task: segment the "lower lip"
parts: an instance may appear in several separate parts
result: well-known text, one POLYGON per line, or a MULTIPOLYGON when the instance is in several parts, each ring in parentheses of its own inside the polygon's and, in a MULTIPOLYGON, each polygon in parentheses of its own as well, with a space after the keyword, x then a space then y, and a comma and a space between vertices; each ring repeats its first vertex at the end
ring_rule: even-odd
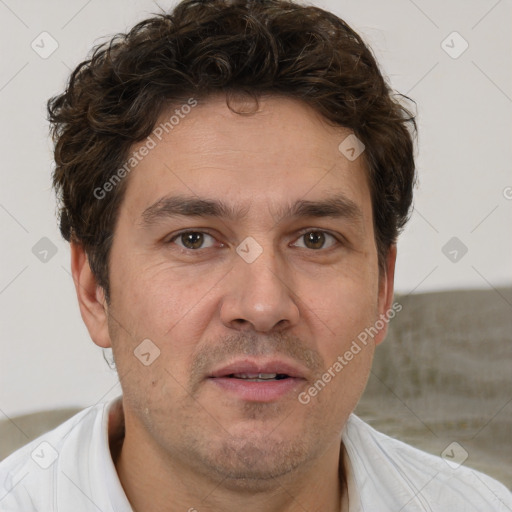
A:
POLYGON ((246 401, 263 402, 271 402, 279 399, 296 389, 305 380, 297 378, 289 378, 264 382, 248 381, 241 379, 227 377, 209 378, 214 385, 218 386, 223 390, 235 395, 239 398, 246 401))

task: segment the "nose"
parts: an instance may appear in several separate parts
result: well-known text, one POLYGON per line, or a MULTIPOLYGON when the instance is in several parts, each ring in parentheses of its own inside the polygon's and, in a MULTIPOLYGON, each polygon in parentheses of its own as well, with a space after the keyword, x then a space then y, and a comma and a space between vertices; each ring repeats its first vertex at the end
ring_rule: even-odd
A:
POLYGON ((226 284, 226 292, 222 302, 220 314, 221 320, 225 326, 239 331, 250 330, 263 333, 274 331, 282 331, 296 325, 299 319, 299 309, 297 305, 298 298, 293 290, 293 284, 285 268, 286 262, 277 262, 274 252, 266 249, 254 262, 248 263, 240 258, 234 263, 235 268, 229 273, 226 284))

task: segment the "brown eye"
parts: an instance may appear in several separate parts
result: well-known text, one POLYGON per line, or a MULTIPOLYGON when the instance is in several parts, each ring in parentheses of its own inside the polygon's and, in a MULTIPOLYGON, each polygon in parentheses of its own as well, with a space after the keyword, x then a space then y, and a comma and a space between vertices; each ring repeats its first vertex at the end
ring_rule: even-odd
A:
POLYGON ((184 246, 189 249, 196 249, 200 248, 203 243, 204 237, 202 233, 196 232, 198 233, 192 232, 188 233, 181 234, 181 240, 184 246))
POLYGON ((304 235, 305 244, 308 248, 315 249, 321 249, 325 242, 325 237, 324 233, 318 232, 311 232, 304 235))
POLYGON ((178 235, 171 240, 171 242, 174 242, 181 247, 191 250, 196 250, 213 246, 214 238, 210 235, 206 233, 194 231, 187 231, 189 232, 184 232, 178 235))
POLYGON ((335 244, 336 240, 334 236, 330 234, 323 231, 311 231, 303 234, 298 240, 303 242, 303 245, 298 245, 304 248, 316 250, 329 248, 335 244), (329 244, 329 237, 332 240, 329 244))

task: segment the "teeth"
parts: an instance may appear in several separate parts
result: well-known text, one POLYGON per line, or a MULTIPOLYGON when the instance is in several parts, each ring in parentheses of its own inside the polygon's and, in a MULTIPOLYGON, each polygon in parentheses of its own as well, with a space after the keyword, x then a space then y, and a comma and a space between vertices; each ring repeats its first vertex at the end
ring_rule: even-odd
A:
POLYGON ((259 379, 272 379, 276 378, 277 374, 273 373, 272 374, 268 374, 260 373, 258 376, 259 379))
POLYGON ((239 373, 237 374, 233 374, 234 379, 235 378, 251 380, 271 380, 276 378, 278 374, 274 373, 239 373))

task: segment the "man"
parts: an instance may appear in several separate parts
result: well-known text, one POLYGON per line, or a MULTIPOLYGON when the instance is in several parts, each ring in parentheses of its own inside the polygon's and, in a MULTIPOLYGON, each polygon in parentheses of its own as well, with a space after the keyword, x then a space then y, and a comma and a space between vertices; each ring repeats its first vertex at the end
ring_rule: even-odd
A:
POLYGON ((454 470, 441 460, 376 432, 352 413, 366 385, 375 346, 385 338, 387 322, 394 313, 393 284, 397 235, 408 218, 414 181, 413 118, 392 96, 367 46, 342 20, 322 10, 285 1, 184 0, 172 13, 148 19, 99 49, 73 72, 66 91, 48 102, 54 132, 56 168, 52 179, 61 203, 60 229, 71 245, 71 266, 82 317, 95 344, 112 348, 123 391, 122 397, 87 409, 7 458, 0 466, 1 511, 280 511, 512 511, 512 498, 505 487, 485 475, 463 467, 454 470))

